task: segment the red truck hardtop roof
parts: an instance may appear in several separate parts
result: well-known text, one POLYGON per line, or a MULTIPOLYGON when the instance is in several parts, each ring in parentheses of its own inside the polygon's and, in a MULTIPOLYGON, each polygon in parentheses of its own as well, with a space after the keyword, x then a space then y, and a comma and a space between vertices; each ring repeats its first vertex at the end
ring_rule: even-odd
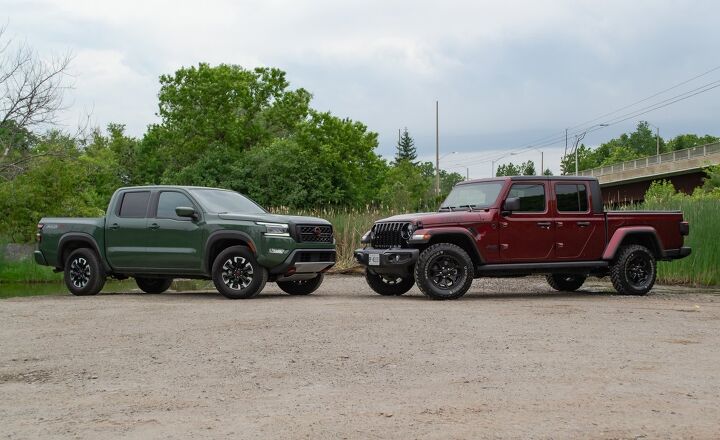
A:
POLYGON ((562 180, 577 181, 597 181, 597 177, 579 176, 503 176, 501 177, 476 179, 459 182, 457 185, 496 181, 505 181, 509 180, 514 181, 524 181, 529 180, 534 181, 543 180, 564 181, 562 180))

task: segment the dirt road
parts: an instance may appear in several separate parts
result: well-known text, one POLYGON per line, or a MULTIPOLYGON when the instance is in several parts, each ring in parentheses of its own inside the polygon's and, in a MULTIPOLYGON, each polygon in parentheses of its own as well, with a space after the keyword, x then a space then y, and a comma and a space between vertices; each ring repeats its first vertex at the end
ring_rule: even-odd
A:
POLYGON ((463 300, 433 303, 414 290, 404 297, 386 298, 373 294, 360 277, 331 276, 319 292, 309 297, 288 297, 269 284, 265 294, 248 301, 227 301, 216 293, 116 294, 87 297, 60 296, 0 300, 0 438, 317 438, 720 438, 720 297, 717 292, 699 295, 694 289, 657 287, 652 297, 611 296, 608 284, 593 282, 575 294, 552 293, 541 278, 479 280, 463 300))

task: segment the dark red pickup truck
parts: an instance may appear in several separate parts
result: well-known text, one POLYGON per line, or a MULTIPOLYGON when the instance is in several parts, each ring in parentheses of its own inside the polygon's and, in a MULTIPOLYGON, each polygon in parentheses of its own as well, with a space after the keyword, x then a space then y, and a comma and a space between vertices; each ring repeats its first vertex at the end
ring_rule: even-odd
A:
POLYGON ((491 276, 515 276, 545 274, 550 285, 557 290, 572 291, 580 288, 588 276, 609 277, 620 294, 643 295, 650 291, 656 279, 656 261, 684 258, 692 249, 683 246, 684 236, 689 235, 689 226, 680 211, 604 211, 598 179, 572 176, 552 177, 524 176, 467 181, 457 184, 437 212, 400 215, 377 221, 361 240, 367 247, 355 251, 356 260, 366 267, 366 279, 371 288, 381 295, 402 295, 416 283, 422 292, 433 299, 455 299, 464 295, 475 278, 491 276))

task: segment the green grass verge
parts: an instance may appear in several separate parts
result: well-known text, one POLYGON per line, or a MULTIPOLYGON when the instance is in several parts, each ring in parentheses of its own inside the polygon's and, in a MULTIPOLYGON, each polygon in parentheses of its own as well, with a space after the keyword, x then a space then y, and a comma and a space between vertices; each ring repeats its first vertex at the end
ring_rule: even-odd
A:
POLYGON ((49 267, 36 264, 35 261, 30 258, 18 261, 8 261, 0 257, 0 283, 32 283, 57 282, 62 280, 62 274, 57 273, 53 273, 53 269, 49 267))
POLYGON ((667 262, 661 262, 658 266, 658 281, 666 283, 676 283, 700 285, 715 285, 720 284, 720 241, 718 236, 720 232, 720 200, 704 199, 696 200, 689 198, 658 204, 647 203, 641 207, 645 209, 679 209, 683 211, 685 220, 690 223, 690 234, 685 240, 685 245, 692 247, 692 254, 684 259, 667 262))

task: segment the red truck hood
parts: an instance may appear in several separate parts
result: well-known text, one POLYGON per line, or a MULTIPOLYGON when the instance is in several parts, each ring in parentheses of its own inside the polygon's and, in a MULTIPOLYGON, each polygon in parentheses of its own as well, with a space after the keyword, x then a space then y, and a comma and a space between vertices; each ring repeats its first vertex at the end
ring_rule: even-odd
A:
POLYGON ((481 210, 472 212, 466 211, 442 212, 416 213, 402 214, 378 220, 377 222, 422 222, 424 228, 445 225, 452 225, 471 222, 480 222, 491 221, 494 214, 492 210, 488 211, 481 210))

